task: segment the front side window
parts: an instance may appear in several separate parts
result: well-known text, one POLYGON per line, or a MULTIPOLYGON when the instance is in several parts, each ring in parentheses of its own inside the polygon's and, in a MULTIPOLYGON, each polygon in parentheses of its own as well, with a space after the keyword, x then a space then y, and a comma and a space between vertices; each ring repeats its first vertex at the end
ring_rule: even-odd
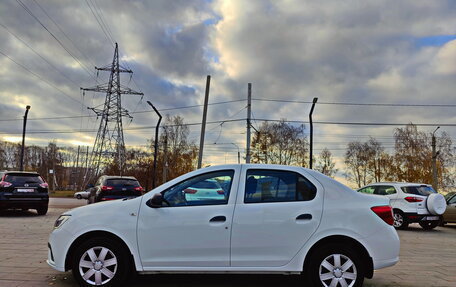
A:
POLYGON ((359 190, 358 191, 358 192, 370 194, 373 194, 375 190, 375 187, 373 186, 370 186, 363 188, 359 190))
POLYGON ((223 171, 211 172, 188 179, 168 189, 163 192, 164 206, 184 206, 207 205, 214 205, 227 204, 228 202, 231 186, 234 174, 234 170, 225 170, 223 171))
POLYGON ((309 181, 301 175, 295 172, 274 170, 257 170, 251 169, 247 171, 244 203, 277 202, 305 201, 312 200, 316 195, 316 187, 309 181))

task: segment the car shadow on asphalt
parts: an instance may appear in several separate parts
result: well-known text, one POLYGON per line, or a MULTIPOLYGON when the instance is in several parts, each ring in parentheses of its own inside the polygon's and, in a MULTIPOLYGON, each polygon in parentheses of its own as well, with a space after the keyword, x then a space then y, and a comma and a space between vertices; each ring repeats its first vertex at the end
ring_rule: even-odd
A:
POLYGON ((17 209, 13 210, 1 210, 0 213, 0 217, 35 217, 39 216, 35 210, 24 210, 17 209))
POLYGON ((167 287, 176 286, 235 286, 239 287, 274 286, 311 286, 306 284, 303 276, 297 275, 279 275, 257 274, 248 275, 222 274, 157 274, 153 275, 138 275, 130 281, 128 286, 134 287, 151 286, 150 285, 167 287))

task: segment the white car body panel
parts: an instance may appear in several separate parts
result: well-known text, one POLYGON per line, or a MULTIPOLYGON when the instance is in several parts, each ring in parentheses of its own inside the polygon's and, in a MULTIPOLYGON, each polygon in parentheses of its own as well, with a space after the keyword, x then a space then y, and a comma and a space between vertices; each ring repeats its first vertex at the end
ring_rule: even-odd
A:
POLYGON ((227 165, 200 169, 177 178, 140 197, 129 200, 120 200, 94 204, 74 209, 65 213, 71 215, 70 219, 51 233, 49 240, 52 249, 54 261, 49 254, 48 264, 60 271, 65 271, 65 259, 72 243, 80 236, 92 231, 105 231, 116 235, 127 245, 134 259, 136 270, 143 273, 158 272, 214 272, 219 273, 230 272, 241 273, 246 272, 269 273, 273 272, 288 273, 301 272, 305 258, 309 250, 319 241, 330 236, 344 236, 352 238, 364 246, 372 260, 375 269, 393 265, 398 261, 399 247, 399 239, 395 230, 374 213, 370 208, 389 204, 389 198, 358 193, 335 181, 317 172, 298 167, 271 165, 227 165), (163 191, 189 177, 223 169, 234 169, 235 173, 232 184, 228 204, 222 205, 194 206, 164 208, 151 208, 145 204, 155 194, 163 191), (294 171, 303 175, 317 187, 317 196, 311 201, 258 203, 244 204, 245 174, 246 169, 273 169, 294 171), (312 214, 312 220, 296 223, 296 216, 303 213, 312 214), (209 222, 209 218, 220 215, 226 216, 226 222, 213 224, 209 222))

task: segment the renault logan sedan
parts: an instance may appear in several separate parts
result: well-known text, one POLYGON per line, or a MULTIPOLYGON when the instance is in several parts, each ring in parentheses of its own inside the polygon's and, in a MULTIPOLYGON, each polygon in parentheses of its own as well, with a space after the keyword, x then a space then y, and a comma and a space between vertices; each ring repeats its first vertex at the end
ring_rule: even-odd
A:
POLYGON ((365 195, 357 192, 318 172, 299 167, 272 165, 249 165, 216 166, 197 170, 177 178, 140 197, 93 204, 67 211, 58 218, 49 239, 48 264, 59 271, 72 270, 74 276, 81 285, 92 286, 121 285, 133 269, 142 274, 155 273, 256 273, 303 274, 307 284, 314 286, 361 286, 365 277, 372 278, 373 270, 390 266, 398 262, 399 238, 394 228, 391 208, 386 197, 365 195), (186 189, 208 181, 218 183, 224 190, 223 197, 197 197, 187 194, 186 189))

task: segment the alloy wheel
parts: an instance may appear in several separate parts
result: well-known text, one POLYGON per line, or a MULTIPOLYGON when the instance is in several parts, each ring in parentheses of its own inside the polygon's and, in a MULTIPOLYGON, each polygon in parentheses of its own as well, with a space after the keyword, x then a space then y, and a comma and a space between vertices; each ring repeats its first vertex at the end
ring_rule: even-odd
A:
POLYGON ((393 214, 394 220, 393 226, 396 228, 401 227, 403 224, 404 223, 404 219, 402 215, 398 213, 395 213, 393 214))
POLYGON ((319 277, 322 284, 326 287, 351 287, 355 285, 357 276, 357 270, 355 265, 353 261, 348 257, 342 254, 331 254, 322 261, 319 268, 319 277))
POLYGON ((101 285, 105 284, 111 280, 115 275, 117 270, 118 262, 116 257, 114 253, 109 249, 105 247, 96 246, 89 249, 81 256, 79 263, 79 272, 84 281, 89 284, 94 285, 101 285))

